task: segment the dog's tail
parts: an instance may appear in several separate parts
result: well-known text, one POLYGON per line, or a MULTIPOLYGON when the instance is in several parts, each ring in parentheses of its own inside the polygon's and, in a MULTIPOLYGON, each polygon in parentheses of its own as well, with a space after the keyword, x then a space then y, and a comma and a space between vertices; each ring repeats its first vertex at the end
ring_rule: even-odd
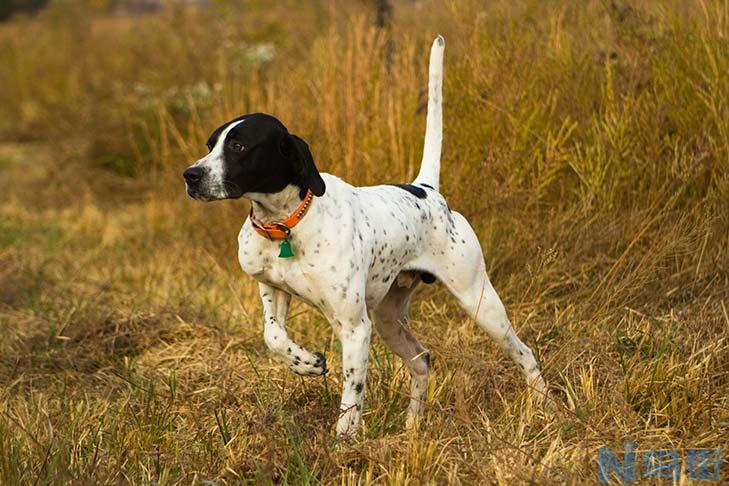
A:
POLYGON ((439 187, 440 164, 442 140, 442 99, 443 65, 445 42, 443 37, 439 35, 434 41, 431 49, 429 67, 428 103, 427 109, 426 128, 422 161, 419 173, 414 182, 428 185, 437 191, 439 187))

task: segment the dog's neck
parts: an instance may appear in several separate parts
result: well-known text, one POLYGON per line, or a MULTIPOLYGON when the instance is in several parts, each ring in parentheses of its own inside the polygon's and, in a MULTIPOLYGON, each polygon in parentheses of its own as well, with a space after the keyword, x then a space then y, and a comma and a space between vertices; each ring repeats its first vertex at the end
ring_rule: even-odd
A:
POLYGON ((301 202, 300 194, 301 190, 298 186, 292 185, 288 185, 282 191, 275 193, 249 193, 244 196, 250 199, 255 217, 259 221, 265 223, 280 221, 285 219, 293 213, 301 202))

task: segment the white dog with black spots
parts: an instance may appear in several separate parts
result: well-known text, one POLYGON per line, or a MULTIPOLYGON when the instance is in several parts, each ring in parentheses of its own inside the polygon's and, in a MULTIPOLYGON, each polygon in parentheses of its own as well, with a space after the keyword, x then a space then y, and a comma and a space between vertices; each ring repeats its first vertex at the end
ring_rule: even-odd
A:
POLYGON ((205 201, 244 197, 250 200, 255 222, 284 230, 285 240, 277 239, 257 228, 249 217, 239 233, 239 261, 243 270, 258 281, 264 316, 264 339, 269 349, 295 373, 312 377, 328 372, 324 355, 311 352, 294 342, 286 332, 286 317, 292 295, 317 308, 325 315, 341 343, 344 378, 339 419, 336 428, 338 436, 352 436, 358 429, 362 417, 369 349, 373 325, 386 346, 401 358, 411 374, 410 402, 406 424, 415 424, 421 412, 428 385, 429 352, 421 345, 408 326, 408 303, 419 282, 441 281, 458 300, 462 307, 519 367, 533 391, 542 398, 548 391, 532 351, 517 337, 501 301, 488 278, 480 244, 471 226, 461 214, 451 210, 438 190, 442 134, 442 93, 444 41, 440 35, 434 42, 430 53, 428 106, 423 158, 420 172, 412 184, 355 187, 332 175, 319 173, 306 143, 291 133, 274 117, 260 113, 242 116, 215 129, 208 142, 209 153, 184 172, 188 195, 205 201), (294 226, 282 228, 280 223, 294 214, 299 214, 294 226), (286 259, 281 245, 286 245, 294 255, 286 259), (302 216, 302 200, 313 197, 302 216))

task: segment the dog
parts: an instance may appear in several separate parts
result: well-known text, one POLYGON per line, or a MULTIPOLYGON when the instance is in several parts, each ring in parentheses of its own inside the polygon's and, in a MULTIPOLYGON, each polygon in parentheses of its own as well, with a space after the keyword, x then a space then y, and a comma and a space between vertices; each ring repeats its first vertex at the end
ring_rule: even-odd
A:
POLYGON ((417 423, 427 391, 430 355, 413 334, 408 324, 408 304, 419 282, 444 284, 473 319, 516 362, 531 388, 544 397, 547 387, 531 350, 517 336, 487 275, 483 254, 477 236, 463 215, 450 209, 438 189, 442 138, 442 88, 445 41, 438 35, 431 48, 424 152, 419 174, 412 183, 355 187, 335 176, 318 171, 306 141, 290 133, 277 118, 260 113, 241 116, 218 127, 206 142, 209 153, 183 172, 187 194, 197 200, 208 201, 245 197, 251 201, 251 212, 238 235, 238 259, 243 270, 258 281, 263 310, 265 343, 295 374, 313 377, 327 373, 326 357, 296 344, 289 336, 284 325, 292 295, 320 310, 330 323, 342 347, 343 387, 336 431, 338 437, 355 435, 361 421, 372 324, 387 347, 402 359, 411 376, 410 400, 406 421, 407 428, 417 423))

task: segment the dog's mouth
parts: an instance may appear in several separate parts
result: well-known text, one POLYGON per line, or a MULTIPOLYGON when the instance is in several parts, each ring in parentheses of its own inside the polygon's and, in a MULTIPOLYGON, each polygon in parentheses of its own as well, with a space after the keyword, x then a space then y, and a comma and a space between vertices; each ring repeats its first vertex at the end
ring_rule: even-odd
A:
POLYGON ((191 184, 186 182, 186 192, 188 196, 195 200, 207 202, 219 200, 228 199, 232 197, 223 187, 215 184, 211 185, 206 183, 191 184))
POLYGON ((196 200, 206 202, 222 199, 224 199, 224 197, 217 196, 213 195, 210 191, 204 191, 197 188, 192 188, 188 186, 186 189, 188 196, 196 200))
POLYGON ((201 181, 198 183, 191 184, 188 182, 185 183, 186 193, 193 199, 205 202, 228 199, 237 199, 242 197, 243 193, 237 185, 224 183, 222 184, 210 183, 210 181, 201 181))
POLYGON ((187 186, 186 191, 189 197, 193 199, 198 200, 205 201, 206 199, 202 194, 188 187, 187 186))

